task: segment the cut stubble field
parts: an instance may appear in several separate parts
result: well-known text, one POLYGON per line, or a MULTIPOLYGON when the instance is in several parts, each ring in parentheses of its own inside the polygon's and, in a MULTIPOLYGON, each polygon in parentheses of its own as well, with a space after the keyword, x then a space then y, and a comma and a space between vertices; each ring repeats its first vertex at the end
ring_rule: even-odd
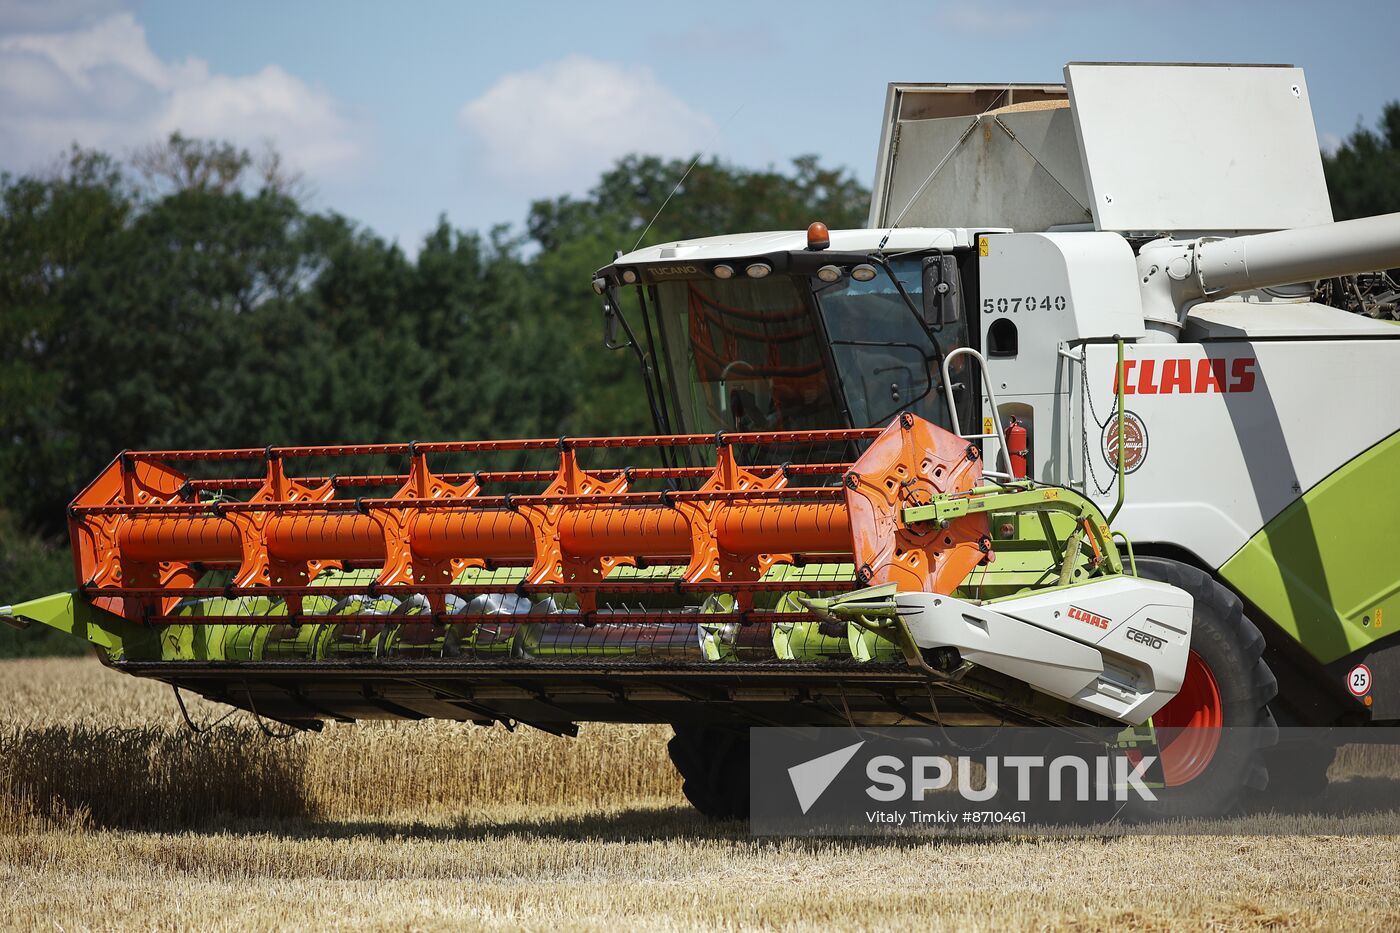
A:
MULTIPOLYGON (((585 726, 578 739, 438 722, 332 725, 323 733, 271 741, 241 712, 199 736, 188 733, 168 687, 123 676, 86 659, 0 662, 0 927, 7 929, 199 928, 260 929, 499 927, 603 929, 818 928, 961 929, 1397 928, 1400 924, 1400 836, 1347 834, 1353 816, 1335 821, 1335 834, 855 839, 752 839, 743 824, 708 824, 687 808, 664 751, 670 730, 660 726, 585 726)), ((222 708, 189 697, 190 715, 203 724, 224 715, 222 708)))

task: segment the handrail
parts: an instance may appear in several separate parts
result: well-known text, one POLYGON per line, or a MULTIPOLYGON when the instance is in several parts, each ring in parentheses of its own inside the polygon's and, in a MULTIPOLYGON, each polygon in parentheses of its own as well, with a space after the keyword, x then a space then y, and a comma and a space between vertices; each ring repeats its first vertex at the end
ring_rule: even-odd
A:
POLYGON ((987 398, 995 431, 994 437, 999 443, 998 456, 1005 468, 1004 472, 984 470, 984 474, 995 478, 1010 479, 1014 478, 1009 459, 1009 450, 1001 420, 997 400, 987 373, 987 361, 980 352, 971 347, 959 347, 944 356, 941 369, 944 389, 951 418, 953 432, 967 440, 983 439, 990 436, 985 434, 969 435, 962 432, 949 369, 951 361, 961 355, 969 355, 978 362, 983 393, 987 398))

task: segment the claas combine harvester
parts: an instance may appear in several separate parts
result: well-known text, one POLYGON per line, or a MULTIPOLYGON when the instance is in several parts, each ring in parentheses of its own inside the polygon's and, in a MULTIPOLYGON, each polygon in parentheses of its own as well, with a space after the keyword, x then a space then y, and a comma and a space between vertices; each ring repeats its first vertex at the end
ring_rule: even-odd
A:
POLYGON ((1400 214, 1332 224, 1303 74, 1285 66, 1068 65, 1065 85, 891 85, 869 229, 759 233, 669 243, 620 256, 595 276, 610 346, 636 353, 658 428, 656 436, 123 452, 71 504, 70 525, 78 589, 0 611, 19 625, 36 620, 89 640, 114 669, 167 682, 286 725, 314 728, 323 720, 442 718, 573 733, 581 721, 668 722, 688 797, 709 815, 746 812, 750 725, 947 723, 1150 727, 1159 737, 1164 782, 1180 814, 1226 811, 1245 790, 1322 780, 1330 751, 1318 749, 1314 767, 1267 773, 1276 723, 1362 725, 1400 720, 1397 582, 1400 356, 1391 267, 1400 266, 1400 214))

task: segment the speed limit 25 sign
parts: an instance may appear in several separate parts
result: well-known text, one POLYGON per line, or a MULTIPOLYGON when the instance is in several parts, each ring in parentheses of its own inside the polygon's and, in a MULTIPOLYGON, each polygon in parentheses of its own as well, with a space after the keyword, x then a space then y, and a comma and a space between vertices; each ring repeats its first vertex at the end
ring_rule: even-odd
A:
POLYGON ((1370 692, 1372 684, 1372 676, 1369 667, 1364 664, 1358 664, 1350 670, 1347 676, 1347 688, 1354 697, 1362 697, 1370 692))

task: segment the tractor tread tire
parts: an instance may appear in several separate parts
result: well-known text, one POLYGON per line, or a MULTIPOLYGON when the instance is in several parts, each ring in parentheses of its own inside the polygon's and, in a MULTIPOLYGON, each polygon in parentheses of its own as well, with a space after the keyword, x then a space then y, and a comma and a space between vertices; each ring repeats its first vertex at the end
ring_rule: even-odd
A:
POLYGON ((1210 669, 1220 690, 1225 733, 1207 771, 1175 792, 1162 795, 1161 805, 1172 815, 1186 818, 1218 816, 1239 812, 1252 795, 1265 789, 1269 779, 1263 750, 1277 743, 1278 728, 1268 704, 1277 696, 1278 682, 1262 656, 1266 645, 1262 632, 1245 615, 1241 599, 1199 568, 1168 559, 1145 556, 1136 559, 1138 575, 1172 585, 1189 593, 1195 602, 1192 647, 1210 669), (1246 733, 1241 727, 1253 727, 1246 733))
POLYGON ((667 746, 670 759, 682 778, 682 790, 688 801, 705 817, 715 820, 746 819, 749 814, 749 738, 746 730, 675 724, 674 733, 667 746))

